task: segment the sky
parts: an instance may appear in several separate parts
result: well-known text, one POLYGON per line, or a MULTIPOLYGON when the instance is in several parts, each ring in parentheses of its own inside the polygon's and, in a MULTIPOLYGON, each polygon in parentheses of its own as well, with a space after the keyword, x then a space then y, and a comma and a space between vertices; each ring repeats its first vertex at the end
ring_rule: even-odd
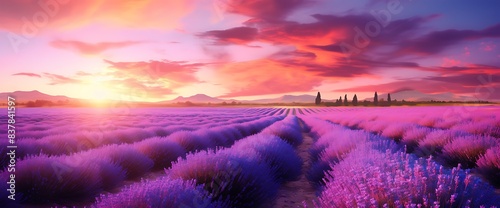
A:
POLYGON ((48 94, 98 100, 105 99, 140 101, 158 101, 199 94, 222 98, 251 99, 276 97, 282 95, 316 94, 319 90, 325 99, 334 99, 345 94, 356 94, 361 98, 373 96, 374 91, 381 93, 396 93, 407 89, 429 94, 450 93, 459 96, 467 96, 482 100, 500 100, 500 2, 495 0, 474 1, 466 0, 355 0, 351 1, 331 0, 91 0, 84 1, 68 0, 3 0, 0 4, 0 79, 2 92, 37 90, 48 94))

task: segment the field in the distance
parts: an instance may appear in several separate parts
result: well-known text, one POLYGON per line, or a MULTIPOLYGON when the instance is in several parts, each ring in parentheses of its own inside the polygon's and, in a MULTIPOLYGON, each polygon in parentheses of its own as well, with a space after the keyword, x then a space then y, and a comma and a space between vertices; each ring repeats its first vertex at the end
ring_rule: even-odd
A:
MULTIPOLYGON (((95 108, 19 108, 16 117, 16 200, 13 204, 7 197, 8 183, 2 182, 0 203, 6 207, 30 206, 35 207, 60 206, 115 207, 481 207, 500 207, 500 106, 443 106, 439 107, 364 107, 242 108, 123 108, 117 109, 95 108)), ((8 181, 7 139, 1 139, 0 144, 2 170, 0 174, 2 181, 8 181)), ((0 138, 7 138, 7 132, 1 129, 0 138)), ((0 123, 7 123, 6 118, 2 117, 0 123)))

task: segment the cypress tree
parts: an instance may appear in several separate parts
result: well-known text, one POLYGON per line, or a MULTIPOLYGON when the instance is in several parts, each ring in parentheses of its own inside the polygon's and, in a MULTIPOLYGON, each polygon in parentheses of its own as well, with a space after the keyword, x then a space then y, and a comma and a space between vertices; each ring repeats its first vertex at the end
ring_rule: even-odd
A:
POLYGON ((356 93, 353 98, 352 103, 355 107, 356 106, 358 105, 358 101, 356 93))
POLYGON ((378 96, 377 92, 375 92, 374 99, 374 105, 377 106, 378 106, 378 96))
POLYGON ((315 100, 315 104, 318 105, 321 103, 321 96, 320 92, 318 92, 315 100))

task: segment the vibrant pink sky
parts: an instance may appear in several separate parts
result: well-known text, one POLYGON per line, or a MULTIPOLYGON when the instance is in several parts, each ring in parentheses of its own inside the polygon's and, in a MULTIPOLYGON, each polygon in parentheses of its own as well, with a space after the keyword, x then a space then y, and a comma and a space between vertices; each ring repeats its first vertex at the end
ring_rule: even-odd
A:
POLYGON ((351 1, 331 0, 189 0, 185 1, 149 0, 90 0, 86 1, 50 0, 3 0, 0 7, 0 54, 2 91, 37 90, 49 94, 80 98, 101 99, 105 98, 141 101, 155 101, 201 93, 220 98, 265 98, 288 94, 312 94, 321 91, 324 98, 333 99, 347 93, 351 95, 357 93, 360 98, 372 96, 374 91, 385 93, 409 89, 429 93, 450 93, 475 97, 482 100, 500 100, 500 18, 498 1, 440 1, 422 0, 416 1, 398 0, 386 1, 364 0, 351 1))

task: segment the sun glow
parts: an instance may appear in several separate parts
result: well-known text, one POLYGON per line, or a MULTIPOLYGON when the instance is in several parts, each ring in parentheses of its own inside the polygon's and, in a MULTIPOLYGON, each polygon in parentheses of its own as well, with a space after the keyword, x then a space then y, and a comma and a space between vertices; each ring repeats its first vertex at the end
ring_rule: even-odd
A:
POLYGON ((89 84, 82 89, 82 93, 87 99, 95 101, 102 101, 109 100, 113 99, 114 95, 113 90, 107 86, 97 81, 91 81, 89 84))

